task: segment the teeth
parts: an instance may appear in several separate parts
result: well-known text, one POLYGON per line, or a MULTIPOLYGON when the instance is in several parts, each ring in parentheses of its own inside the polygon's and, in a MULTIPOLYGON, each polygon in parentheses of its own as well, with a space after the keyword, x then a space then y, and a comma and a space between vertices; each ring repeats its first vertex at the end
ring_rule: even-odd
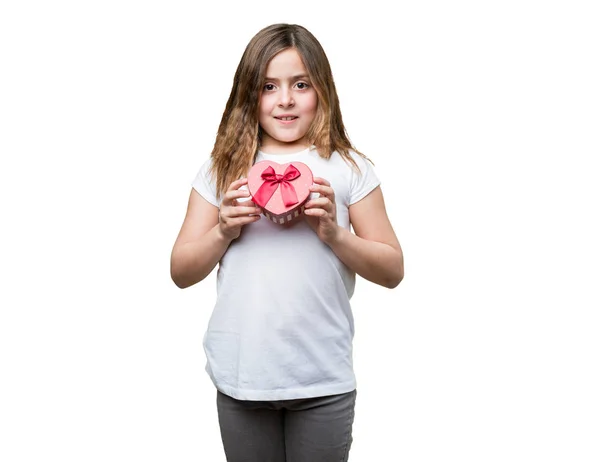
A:
POLYGON ((297 117, 282 117, 284 118, 280 118, 280 120, 288 121, 291 120, 295 119, 297 117))

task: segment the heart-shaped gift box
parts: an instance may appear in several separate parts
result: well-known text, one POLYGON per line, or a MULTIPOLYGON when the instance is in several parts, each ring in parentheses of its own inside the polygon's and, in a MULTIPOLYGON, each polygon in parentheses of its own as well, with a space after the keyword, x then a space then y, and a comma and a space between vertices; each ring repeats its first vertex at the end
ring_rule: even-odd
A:
POLYGON ((279 224, 284 224, 292 221, 303 213, 305 204, 310 196, 310 188, 313 184, 313 176, 309 167, 301 162, 293 162, 282 164, 271 161, 260 161, 253 165, 248 173, 248 189, 255 204, 262 209, 263 214, 272 221, 279 224))

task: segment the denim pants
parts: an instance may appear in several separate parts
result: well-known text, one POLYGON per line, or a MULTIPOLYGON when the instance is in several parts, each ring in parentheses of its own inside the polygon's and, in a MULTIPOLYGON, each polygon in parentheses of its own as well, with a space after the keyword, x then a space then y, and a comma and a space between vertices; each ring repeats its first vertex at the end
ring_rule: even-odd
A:
POLYGON ((348 462, 348 456, 353 439, 352 434, 356 396, 356 390, 347 393, 313 398, 272 401, 241 401, 228 396, 217 390, 217 408, 222 440, 228 462, 348 462))

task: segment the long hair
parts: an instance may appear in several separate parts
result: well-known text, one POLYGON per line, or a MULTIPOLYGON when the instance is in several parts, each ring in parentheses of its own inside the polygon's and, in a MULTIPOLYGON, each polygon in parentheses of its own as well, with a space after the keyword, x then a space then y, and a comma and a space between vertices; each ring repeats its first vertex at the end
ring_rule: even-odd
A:
POLYGON ((327 159, 336 151, 358 170, 358 167, 350 154, 350 149, 365 158, 351 143, 343 124, 339 101, 328 59, 320 43, 308 30, 301 26, 292 24, 273 24, 261 30, 251 39, 244 52, 235 73, 232 89, 219 126, 214 147, 211 154, 212 159, 211 174, 216 177, 217 196, 222 196, 233 181, 245 176, 254 161, 262 135, 258 120, 260 97, 268 64, 278 53, 290 48, 296 49, 300 56, 317 94, 318 104, 316 115, 307 133, 307 139, 317 150, 320 156, 327 159))

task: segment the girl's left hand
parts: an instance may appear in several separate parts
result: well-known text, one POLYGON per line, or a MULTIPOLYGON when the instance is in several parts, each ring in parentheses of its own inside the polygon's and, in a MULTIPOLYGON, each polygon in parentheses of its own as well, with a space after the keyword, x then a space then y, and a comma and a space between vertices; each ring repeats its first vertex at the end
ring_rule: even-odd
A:
POLYGON ((308 223, 322 241, 327 244, 333 243, 339 237, 340 228, 337 223, 335 194, 329 182, 322 178, 316 177, 312 180, 315 184, 310 188, 311 192, 319 193, 320 197, 308 201, 305 206, 305 213, 308 223))

